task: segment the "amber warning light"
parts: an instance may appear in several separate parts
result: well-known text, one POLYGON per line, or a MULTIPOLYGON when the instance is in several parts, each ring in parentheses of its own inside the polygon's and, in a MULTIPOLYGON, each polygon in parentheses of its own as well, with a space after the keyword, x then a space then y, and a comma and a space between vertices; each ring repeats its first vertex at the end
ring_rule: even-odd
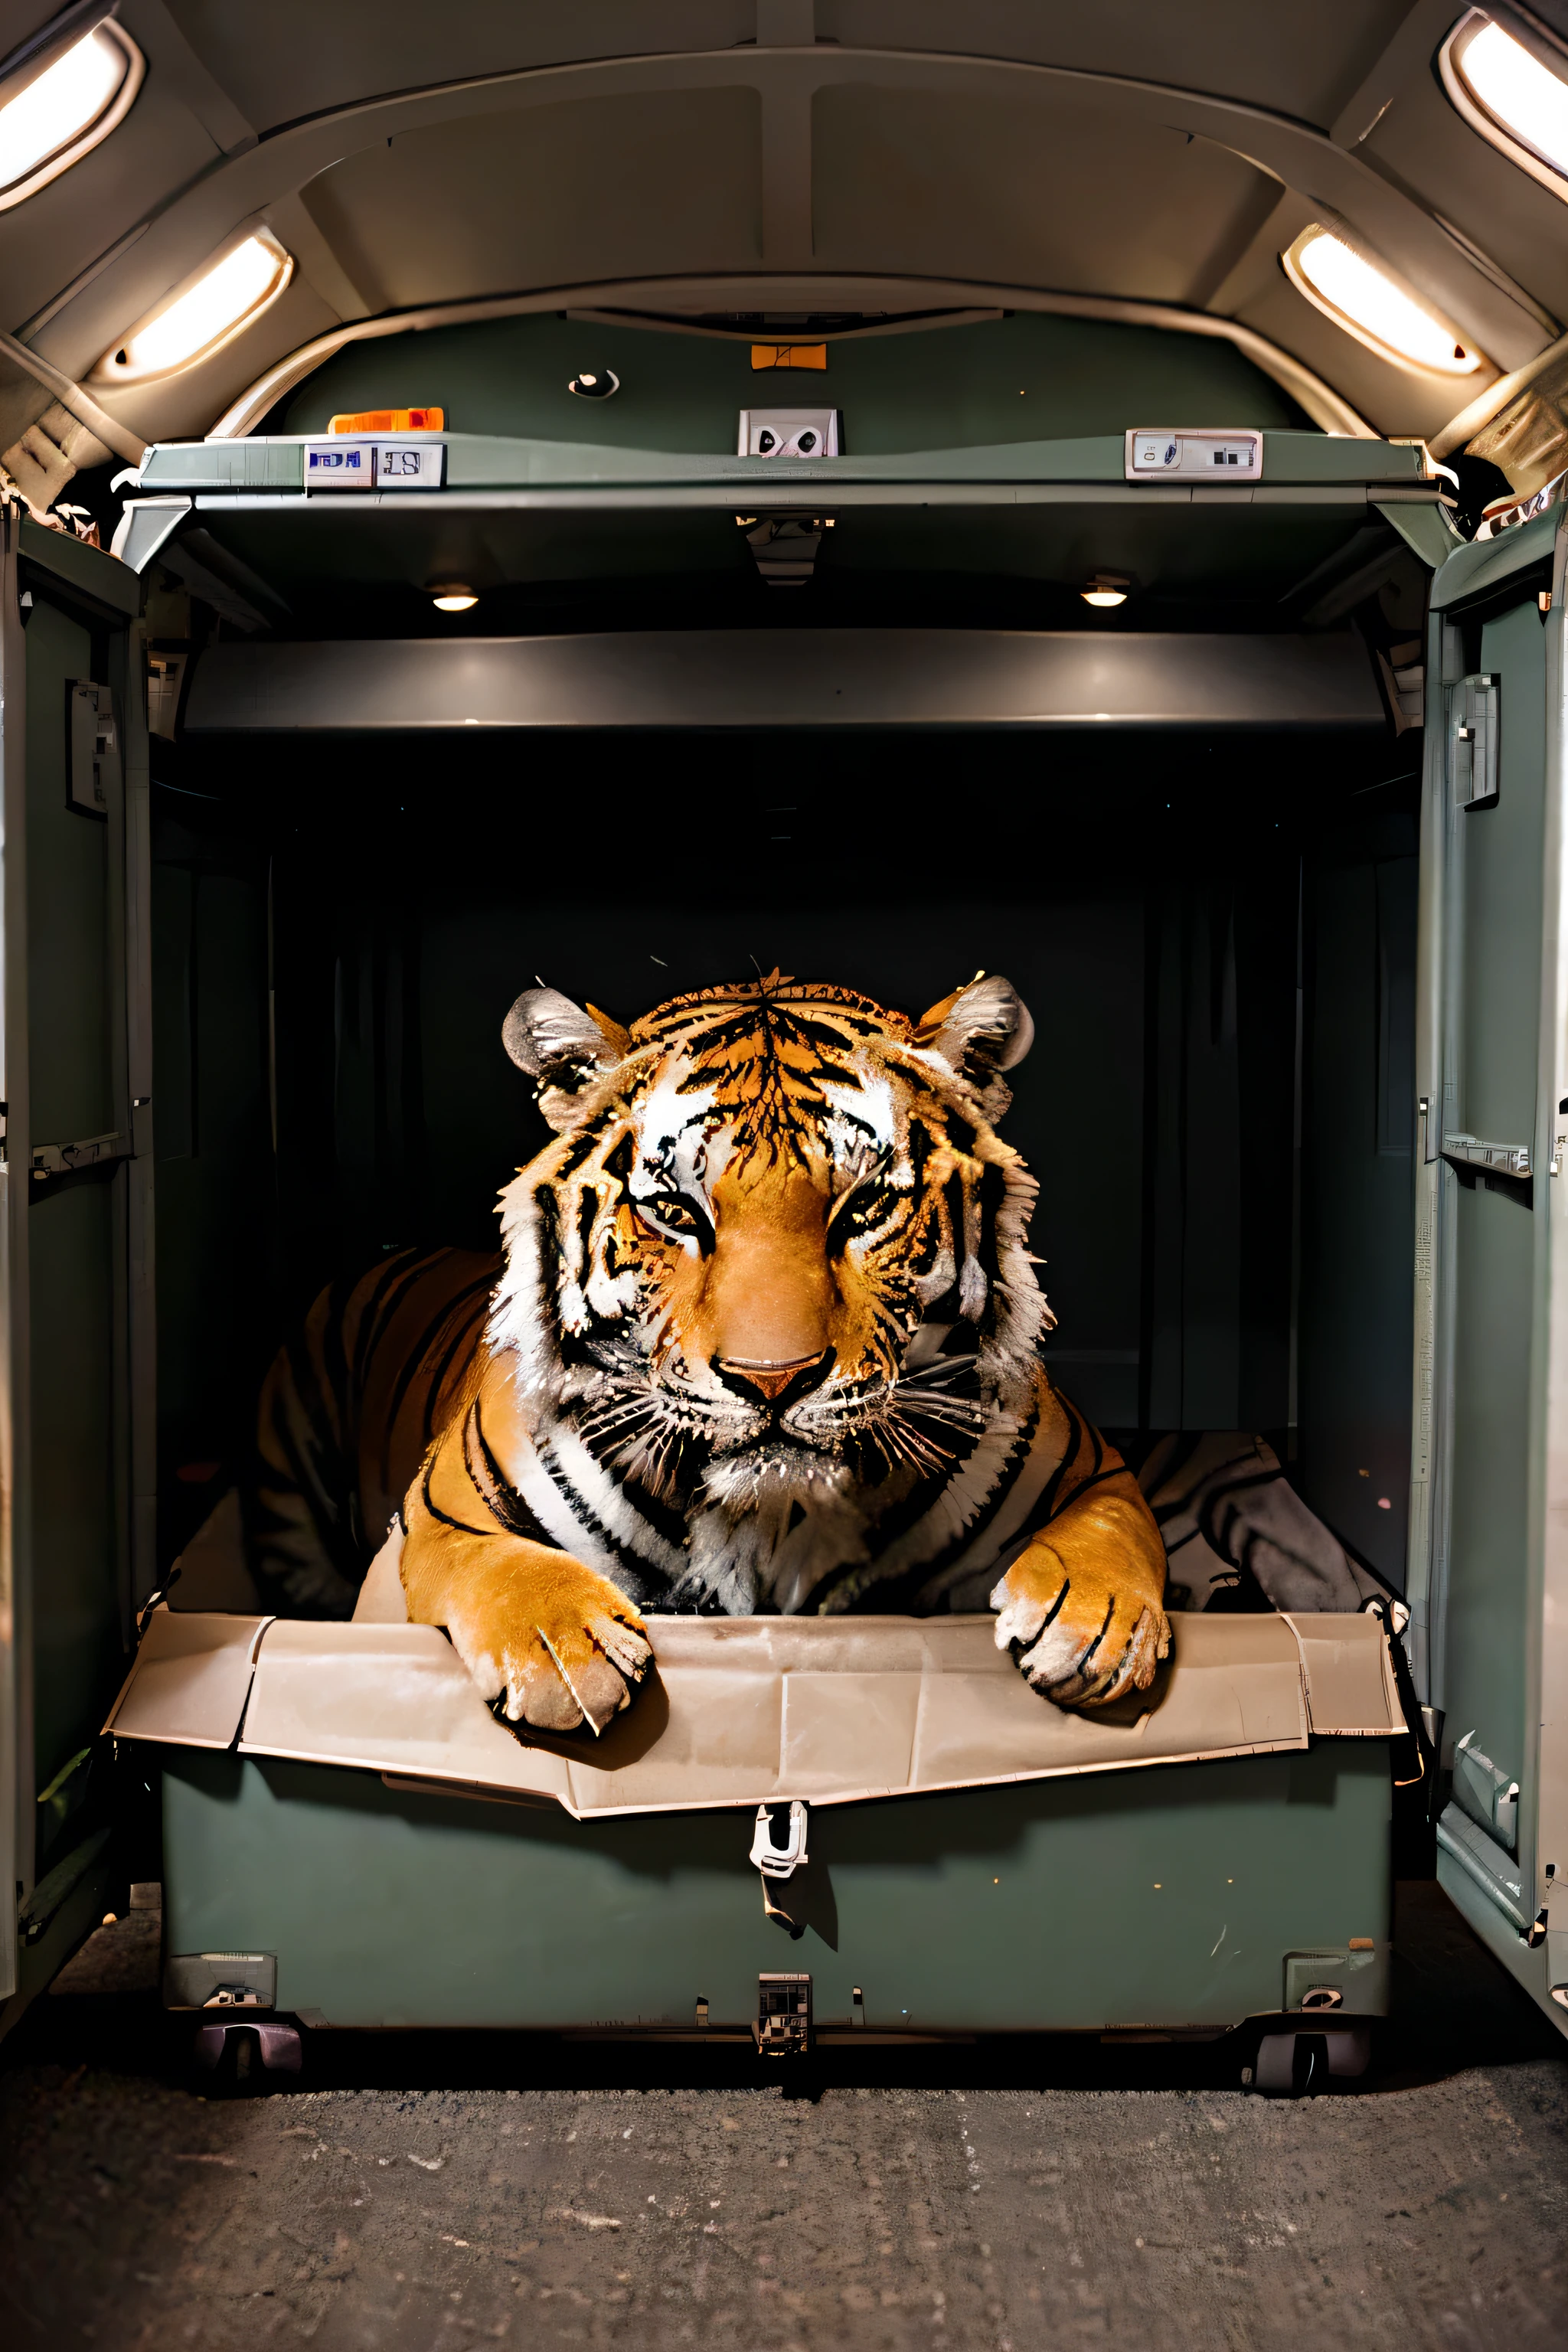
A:
POLYGON ((330 422, 330 431, 335 435, 356 434, 380 434, 444 430, 446 412, 438 406, 333 415, 330 422))

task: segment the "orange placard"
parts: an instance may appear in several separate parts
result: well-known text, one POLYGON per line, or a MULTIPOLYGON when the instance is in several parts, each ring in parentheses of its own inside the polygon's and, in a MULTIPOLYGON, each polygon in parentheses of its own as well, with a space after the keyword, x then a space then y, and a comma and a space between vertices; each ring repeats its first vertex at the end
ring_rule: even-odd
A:
POLYGON ((375 434, 444 430, 445 412, 439 406, 360 412, 332 415, 329 428, 332 434, 375 434))
POLYGON ((785 343, 753 343, 752 347, 752 366, 753 370, 788 369, 826 371, 827 362, 826 343, 805 344, 785 343))

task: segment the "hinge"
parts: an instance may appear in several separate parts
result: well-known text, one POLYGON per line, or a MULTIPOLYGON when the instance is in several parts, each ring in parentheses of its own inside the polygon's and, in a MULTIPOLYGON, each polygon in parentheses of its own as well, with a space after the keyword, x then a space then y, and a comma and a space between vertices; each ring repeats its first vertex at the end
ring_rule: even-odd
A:
POLYGON ((1494 806, 1499 798, 1499 756, 1500 740, 1499 680, 1495 675, 1476 674, 1460 679, 1448 691, 1448 702, 1454 803, 1468 810, 1494 806))

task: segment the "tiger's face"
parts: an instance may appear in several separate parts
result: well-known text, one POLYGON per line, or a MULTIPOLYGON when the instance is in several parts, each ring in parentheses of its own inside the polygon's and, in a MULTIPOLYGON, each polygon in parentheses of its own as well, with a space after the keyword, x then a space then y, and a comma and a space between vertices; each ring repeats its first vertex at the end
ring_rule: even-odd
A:
POLYGON ((1033 1182, 991 1124, 1007 1099, 1000 1074, 1028 1047, 1028 1015, 1005 982, 980 979, 915 1023, 850 993, 774 976, 662 1005, 627 1031, 542 989, 520 999, 506 1024, 509 1051, 542 1082, 541 1103, 558 1135, 501 1196, 508 1263, 490 1324, 490 1345, 514 1352, 519 1387, 546 1433, 562 1424, 643 1509, 683 1525, 690 1601, 724 1588, 726 1607, 769 1599, 790 1608, 832 1568, 864 1557, 874 1528, 924 1485, 952 1470, 1027 1393, 1040 1334, 1050 1321, 1026 1249, 1033 1182))

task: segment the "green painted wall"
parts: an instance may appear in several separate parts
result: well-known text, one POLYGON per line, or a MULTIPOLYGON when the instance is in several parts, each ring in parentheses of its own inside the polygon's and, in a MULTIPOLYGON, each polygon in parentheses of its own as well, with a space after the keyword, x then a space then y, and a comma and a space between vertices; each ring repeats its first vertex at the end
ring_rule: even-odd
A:
POLYGON ((741 408, 837 406, 843 414, 844 449, 859 456, 1122 431, 1140 425, 1310 429, 1290 397, 1227 342, 1171 331, 1022 312, 994 321, 829 342, 826 371, 752 371, 749 342, 538 315, 409 333, 345 346, 277 407, 258 429, 274 434, 324 431, 332 414, 384 406, 441 405, 448 429, 674 451, 733 453, 741 408), (566 386, 580 372, 611 369, 622 388, 607 401, 572 396, 566 386))

